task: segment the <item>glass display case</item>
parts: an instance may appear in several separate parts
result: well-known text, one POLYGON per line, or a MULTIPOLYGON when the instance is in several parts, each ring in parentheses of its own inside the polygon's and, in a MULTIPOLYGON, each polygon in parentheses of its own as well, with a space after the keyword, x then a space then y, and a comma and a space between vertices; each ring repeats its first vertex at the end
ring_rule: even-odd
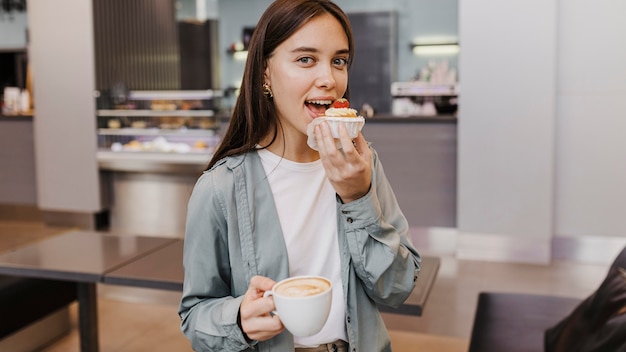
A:
POLYGON ((99 103, 97 112, 98 158, 101 169, 119 171, 157 171, 161 169, 172 171, 176 169, 194 169, 206 165, 212 153, 220 140, 220 122, 216 115, 218 107, 217 101, 221 96, 221 92, 210 90, 199 91, 130 91, 122 97, 103 97, 108 103, 99 103))
POLYGON ((392 114, 396 116, 435 116, 456 115, 458 108, 459 83, 441 84, 436 84, 428 82, 414 81, 409 82, 393 82, 391 87, 392 103, 392 114))

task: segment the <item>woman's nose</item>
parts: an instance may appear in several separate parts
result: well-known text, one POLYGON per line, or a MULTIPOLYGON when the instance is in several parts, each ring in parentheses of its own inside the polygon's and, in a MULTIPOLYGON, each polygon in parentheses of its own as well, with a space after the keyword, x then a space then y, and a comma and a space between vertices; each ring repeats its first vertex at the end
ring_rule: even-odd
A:
POLYGON ((333 73, 332 66, 320 65, 318 76, 316 81, 316 85, 322 88, 331 89, 335 87, 336 81, 333 73))

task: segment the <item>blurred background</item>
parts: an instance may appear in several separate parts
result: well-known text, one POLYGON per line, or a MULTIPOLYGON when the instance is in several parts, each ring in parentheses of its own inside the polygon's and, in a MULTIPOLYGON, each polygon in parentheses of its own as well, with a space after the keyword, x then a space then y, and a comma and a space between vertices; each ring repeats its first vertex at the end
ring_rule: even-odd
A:
MULTIPOLYGON (((626 3, 610 0, 588 1, 404 0, 336 0, 352 21, 356 44, 355 62, 350 75, 351 104, 368 118, 363 132, 380 154, 386 172, 422 250, 443 257, 441 276, 457 286, 462 263, 493 263, 496 267, 520 265, 544 273, 562 261, 590 266, 601 273, 626 242, 626 221, 622 213, 626 199, 626 99, 625 47, 618 44, 626 34, 626 23, 619 17, 626 12, 626 3)), ((270 0, 1 0, 0 5, 0 220, 4 221, 164 237, 183 237, 187 197, 226 127, 240 85, 249 36, 270 0)), ((389 324, 468 340, 473 305, 469 302, 456 330, 433 328, 444 323, 433 318, 389 324)), ((595 275, 588 284, 570 291, 581 298, 602 279, 595 275)), ((459 288, 459 297, 480 288, 459 288)), ((533 286, 531 274, 522 287, 533 286)))

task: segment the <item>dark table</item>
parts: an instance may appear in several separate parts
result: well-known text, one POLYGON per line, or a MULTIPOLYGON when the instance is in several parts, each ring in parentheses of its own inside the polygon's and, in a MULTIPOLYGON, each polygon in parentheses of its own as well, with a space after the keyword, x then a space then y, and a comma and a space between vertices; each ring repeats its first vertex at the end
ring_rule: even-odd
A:
MULTIPOLYGON (((0 274, 17 276, 71 281, 76 282, 78 287, 79 321, 81 351, 99 351, 96 284, 100 283, 178 291, 182 291, 184 275, 183 270, 183 239, 134 236, 118 236, 92 231, 73 231, 53 237, 0 254, 0 274)), ((420 273, 413 291, 403 305, 396 309, 380 306, 381 311, 386 312, 420 316, 436 278, 440 264, 440 259, 436 257, 423 256, 420 273)))
POLYGON ((109 284, 147 288, 177 291, 182 291, 183 287, 183 240, 178 239, 165 246, 124 266, 105 274, 103 283, 109 284))
MULTIPOLYGON (((111 284, 178 291, 182 291, 183 285, 183 267, 182 263, 183 253, 183 240, 178 239, 157 250, 115 270, 109 272, 104 275, 104 283, 111 284)), ((379 307, 381 311, 401 314, 421 316, 423 308, 434 283, 440 266, 440 258, 426 256, 422 258, 421 269, 414 290, 402 306, 398 308, 392 308, 384 306, 379 307)))
POLYGON ((177 240, 169 238, 163 238, 128 236, 116 236, 90 231, 72 231, 31 244, 13 249, 0 255, 0 274, 26 277, 72 281, 78 284, 79 324, 81 351, 99 351, 98 341, 96 284, 103 281, 104 275, 167 245, 177 240))

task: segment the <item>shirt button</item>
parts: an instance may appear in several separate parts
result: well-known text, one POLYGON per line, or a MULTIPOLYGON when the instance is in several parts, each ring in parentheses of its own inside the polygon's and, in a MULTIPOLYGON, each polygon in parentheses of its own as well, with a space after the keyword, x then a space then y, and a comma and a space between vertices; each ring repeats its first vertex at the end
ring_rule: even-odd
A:
POLYGON ((353 223, 353 219, 350 217, 348 218, 347 219, 348 224, 349 223, 353 223))
POLYGON ((351 322, 349 315, 347 318, 347 322, 350 323, 350 320, 351 322))

